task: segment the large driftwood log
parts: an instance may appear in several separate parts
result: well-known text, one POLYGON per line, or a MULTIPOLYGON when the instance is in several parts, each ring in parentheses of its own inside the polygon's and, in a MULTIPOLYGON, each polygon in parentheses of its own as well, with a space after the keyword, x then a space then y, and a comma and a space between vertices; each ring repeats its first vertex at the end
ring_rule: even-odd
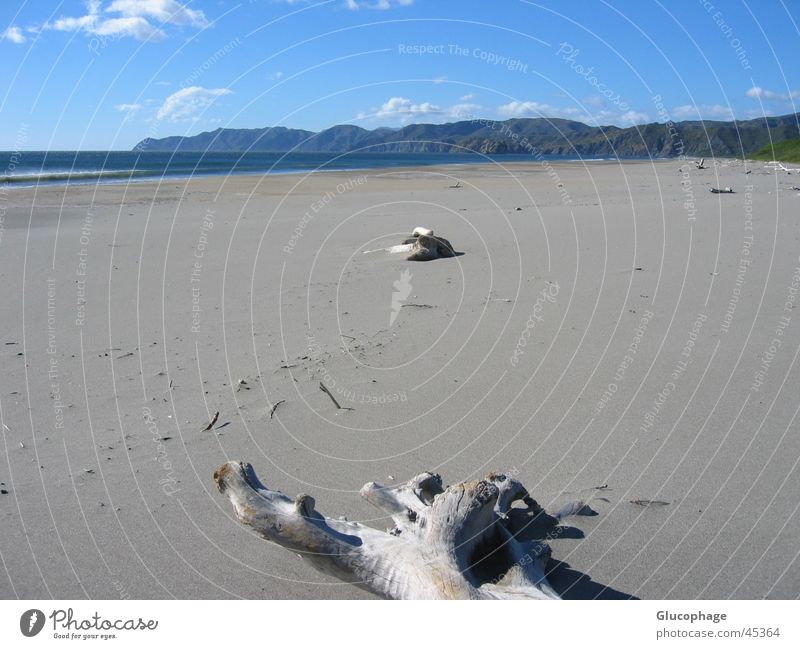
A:
POLYGON ((411 238, 406 239, 401 246, 396 246, 391 250, 399 252, 411 252, 407 259, 409 261, 429 261, 435 259, 455 256, 455 252, 449 241, 441 237, 434 236, 433 230, 428 228, 420 227, 416 227, 412 232, 411 238), (411 246, 408 250, 403 249, 403 246, 411 246))
POLYGON ((441 258, 455 257, 455 252, 449 241, 441 237, 430 235, 418 235, 413 242, 410 254, 407 258, 408 261, 428 261, 441 258))
POLYGON ((550 549, 540 533, 544 526, 555 529, 561 517, 581 512, 584 503, 570 503, 553 518, 544 512, 517 480, 501 474, 489 474, 486 479, 462 483, 443 489, 440 476, 424 472, 403 485, 387 488, 372 482, 362 487, 361 496, 390 515, 396 526, 387 533, 354 522, 328 518, 316 511, 314 498, 303 493, 293 500, 262 485, 250 464, 228 461, 213 474, 219 491, 230 499, 237 519, 264 537, 301 554, 319 570, 377 594, 394 599, 558 599, 544 575, 550 549), (540 531, 533 535, 529 533, 534 526, 540 531))
POLYGON ((457 254, 448 240, 433 234, 433 230, 423 227, 415 227, 410 238, 405 239, 401 244, 380 249, 364 251, 364 253, 385 252, 392 254, 409 253, 406 259, 410 261, 428 261, 441 258, 455 257, 457 254))

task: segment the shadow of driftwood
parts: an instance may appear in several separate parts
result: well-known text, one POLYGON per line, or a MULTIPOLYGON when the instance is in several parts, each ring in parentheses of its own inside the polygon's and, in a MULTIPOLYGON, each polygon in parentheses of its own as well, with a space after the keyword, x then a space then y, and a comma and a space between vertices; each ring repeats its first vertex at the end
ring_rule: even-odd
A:
POLYGON ((452 255, 449 257, 439 257, 428 259, 418 259, 414 261, 423 263, 435 261, 445 260, 454 257, 459 257, 465 255, 465 253, 457 251, 452 251, 452 255))
MULTIPOLYGON (((567 563, 551 559, 548 563, 546 574, 548 581, 563 599, 602 599, 614 600, 639 599, 634 596, 596 582, 588 575, 570 567, 567 563)), ((546 543, 556 539, 581 539, 586 537, 581 529, 562 524, 558 518, 547 513, 530 509, 515 509, 509 512, 508 528, 519 541, 546 543)), ((598 514, 589 508, 583 507, 575 513, 581 516, 594 516, 598 514)))
POLYGON ((555 560, 551 560, 548 564, 546 575, 551 585, 564 600, 585 600, 589 599, 608 600, 638 600, 639 598, 594 581, 589 575, 571 568, 567 563, 555 560))

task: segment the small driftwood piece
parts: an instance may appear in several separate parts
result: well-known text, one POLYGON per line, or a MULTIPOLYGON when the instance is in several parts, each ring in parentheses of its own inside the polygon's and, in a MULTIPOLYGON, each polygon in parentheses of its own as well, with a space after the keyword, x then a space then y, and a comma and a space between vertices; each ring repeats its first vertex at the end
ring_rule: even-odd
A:
POLYGON ((706 167, 704 165, 704 158, 700 158, 702 159, 698 162, 695 162, 696 168, 699 170, 706 169, 706 167))
POLYGON ((632 504, 643 507, 658 506, 666 506, 670 504, 669 502, 658 500, 639 499, 634 500, 628 501, 632 504))
POLYGON ((781 170, 787 172, 787 174, 791 174, 792 172, 796 172, 800 171, 800 168, 790 168, 786 167, 783 163, 778 162, 777 165, 781 170))
POLYGON ((325 385, 320 381, 319 386, 320 390, 328 395, 338 410, 343 408, 341 406, 338 402, 333 395, 325 385))
POLYGON ((733 189, 731 187, 719 188, 712 188, 714 187, 710 188, 710 192, 716 194, 731 194, 735 193, 733 189))
POLYGON ((506 475, 490 474, 484 479, 443 488, 440 476, 426 472, 401 485, 388 488, 372 482, 361 488, 361 496, 390 515, 396 526, 387 533, 347 520, 329 518, 316 511, 314 498, 303 493, 294 499, 264 486, 248 463, 226 462, 213 475, 219 491, 230 499, 236 518, 262 536, 308 559, 318 570, 390 599, 559 599, 544 575, 550 551, 545 539, 554 537, 553 533, 532 535, 528 531, 543 521, 555 531, 562 516, 582 513, 583 503, 568 504, 554 517, 548 515, 530 496, 521 483, 506 475))
POLYGON ((270 419, 272 419, 274 414, 278 407, 279 406, 283 403, 285 403, 285 400, 279 400, 279 401, 275 403, 272 407, 270 411, 270 419))
POLYGON ((216 423, 219 417, 219 411, 216 411, 216 412, 209 424, 204 428, 202 432, 205 432, 211 430, 216 423))

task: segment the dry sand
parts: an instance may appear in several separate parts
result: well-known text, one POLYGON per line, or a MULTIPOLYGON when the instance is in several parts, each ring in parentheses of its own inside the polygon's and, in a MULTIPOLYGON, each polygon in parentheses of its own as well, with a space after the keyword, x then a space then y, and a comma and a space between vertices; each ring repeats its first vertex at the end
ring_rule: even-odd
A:
POLYGON ((707 170, 669 161, 538 164, 467 166, 258 177, 208 178, 139 184, 6 190, 0 197, 0 263, 2 324, 0 398, 3 432, 0 509, 0 596, 7 598, 356 598, 370 595, 319 574, 292 553, 264 542, 234 521, 228 502, 213 488, 212 473, 226 459, 250 460, 266 484, 290 494, 312 493, 320 511, 385 528, 387 521, 357 495, 365 481, 400 482, 426 469, 441 473, 447 484, 495 471, 513 472, 548 509, 584 496, 599 515, 573 519, 553 545, 553 584, 567 597, 714 598, 796 598, 800 592, 800 492, 798 407, 800 315, 793 312, 800 253, 799 174, 771 173, 762 164, 721 161, 707 170), (395 244, 419 224, 447 237, 463 256, 424 263, 363 251, 395 244), (322 380, 349 410, 337 410, 318 386, 322 380), (728 185, 738 193, 712 196, 708 188, 728 185), (221 414, 214 430, 202 432, 216 411, 221 414))

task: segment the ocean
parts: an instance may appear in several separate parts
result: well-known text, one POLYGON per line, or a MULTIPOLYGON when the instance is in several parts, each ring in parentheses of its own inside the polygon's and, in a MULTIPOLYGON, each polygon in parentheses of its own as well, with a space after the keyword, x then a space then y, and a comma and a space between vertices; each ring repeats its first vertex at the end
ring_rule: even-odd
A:
MULTIPOLYGON (((0 151, 0 186, 32 186, 55 184, 127 183, 134 181, 183 178, 199 176, 241 174, 297 173, 450 164, 469 164, 493 162, 537 162, 535 158, 525 155, 495 155, 435 153, 423 154, 383 153, 271 153, 177 152, 79 151, 0 151)), ((546 158, 550 160, 575 159, 555 156, 546 158)))

